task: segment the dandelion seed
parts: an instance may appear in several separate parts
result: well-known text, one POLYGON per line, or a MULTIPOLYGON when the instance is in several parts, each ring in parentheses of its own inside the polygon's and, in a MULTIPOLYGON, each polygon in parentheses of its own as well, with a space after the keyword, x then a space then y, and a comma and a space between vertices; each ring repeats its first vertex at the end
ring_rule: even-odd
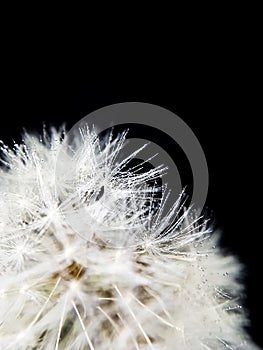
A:
POLYGON ((155 180, 163 175, 167 169, 161 167, 142 172, 143 164, 131 166, 131 161, 140 150, 118 163, 118 154, 124 146, 126 133, 103 140, 87 128, 76 137, 71 148, 65 148, 64 132, 52 129, 50 135, 45 132, 41 139, 26 134, 22 145, 15 144, 13 151, 0 142, 2 162, 5 167, 0 169, 0 348, 6 350, 51 349, 62 350, 143 349, 191 350, 206 349, 256 349, 244 332, 244 326, 247 322, 239 297, 242 287, 237 279, 240 275, 240 266, 234 258, 223 256, 217 246, 217 236, 213 234, 204 219, 195 217, 190 210, 183 211, 184 203, 181 196, 165 216, 163 210, 166 199, 165 191, 166 185, 158 187, 155 180), (58 168, 58 155, 61 161, 58 168), (156 196, 161 190, 162 196, 156 196))

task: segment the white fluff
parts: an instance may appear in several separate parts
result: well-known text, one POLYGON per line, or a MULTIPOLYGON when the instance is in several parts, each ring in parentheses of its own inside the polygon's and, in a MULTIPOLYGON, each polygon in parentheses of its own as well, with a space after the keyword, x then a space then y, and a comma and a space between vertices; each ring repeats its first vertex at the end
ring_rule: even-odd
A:
POLYGON ((156 349, 165 350, 256 349, 245 334, 243 327, 247 322, 239 297, 243 287, 236 281, 240 274, 240 266, 233 257, 223 255, 217 247, 217 235, 210 235, 206 222, 189 211, 182 212, 183 202, 181 197, 167 215, 162 214, 164 194, 161 203, 154 195, 156 189, 153 180, 161 176, 164 171, 161 167, 144 173, 138 172, 138 167, 128 170, 123 169, 130 159, 119 164, 115 161, 125 141, 125 132, 113 141, 111 136, 102 144, 94 132, 82 130, 81 137, 76 137, 74 147, 64 152, 62 134, 54 130, 42 140, 26 134, 24 143, 11 150, 2 144, 2 161, 8 169, 0 169, 0 349, 26 350, 31 349, 95 350, 156 349))

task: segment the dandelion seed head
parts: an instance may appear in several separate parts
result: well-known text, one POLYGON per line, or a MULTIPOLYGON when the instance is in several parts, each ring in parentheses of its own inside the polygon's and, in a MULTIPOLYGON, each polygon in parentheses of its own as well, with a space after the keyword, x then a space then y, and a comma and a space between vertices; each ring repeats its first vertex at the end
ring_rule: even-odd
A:
POLYGON ((0 169, 0 311, 0 348, 5 350, 52 349, 78 350, 131 349, 201 350, 206 349, 256 349, 242 329, 247 320, 239 298, 243 288, 238 280, 241 270, 238 262, 231 256, 223 256, 217 243, 217 235, 212 234, 207 222, 189 209, 184 209, 183 195, 178 199, 168 213, 164 214, 163 209, 166 198, 165 186, 157 186, 156 179, 162 177, 166 169, 162 166, 143 172, 143 165, 131 166, 131 161, 140 151, 123 160, 117 158, 125 143, 126 132, 113 139, 112 134, 101 141, 94 131, 84 128, 68 147, 62 131, 52 129, 50 134, 45 132, 40 141, 36 136, 25 135, 23 143, 12 150, 1 143, 2 162, 6 169, 0 169))

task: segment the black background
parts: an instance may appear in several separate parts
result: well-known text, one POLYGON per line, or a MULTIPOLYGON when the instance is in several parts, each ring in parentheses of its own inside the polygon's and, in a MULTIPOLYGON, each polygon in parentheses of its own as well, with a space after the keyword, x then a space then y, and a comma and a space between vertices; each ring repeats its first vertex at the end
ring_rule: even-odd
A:
MULTIPOLYGON (((210 181, 207 204, 216 226, 223 231, 223 246, 239 257, 246 267, 245 280, 247 287, 247 307, 250 313, 251 325, 249 332, 258 344, 263 345, 259 319, 262 314, 262 291, 261 287, 262 267, 262 236, 260 193, 261 189, 260 174, 261 153, 260 148, 260 110, 254 107, 259 96, 257 70, 254 66, 254 55, 248 59, 243 53, 251 48, 243 45, 243 38, 238 45, 235 40, 223 41, 207 47, 209 41, 202 43, 198 39, 190 44, 190 49, 181 56, 176 54, 171 57, 169 52, 164 52, 161 59, 152 59, 156 52, 142 58, 140 49, 132 60, 125 60, 129 55, 118 57, 117 61, 110 65, 108 59, 109 49, 102 53, 97 62, 88 60, 88 55, 73 51, 74 60, 65 59, 64 55, 58 57, 50 50, 48 56, 41 52, 30 51, 22 45, 15 54, 7 57, 2 69, 0 139, 12 146, 12 139, 19 140, 22 129, 42 131, 42 122, 58 126, 65 121, 68 129, 90 112, 113 103, 133 101, 153 103, 168 109, 175 113, 188 124, 198 138, 206 156, 209 169, 210 181)), ((184 168, 179 171, 184 177, 184 168)))

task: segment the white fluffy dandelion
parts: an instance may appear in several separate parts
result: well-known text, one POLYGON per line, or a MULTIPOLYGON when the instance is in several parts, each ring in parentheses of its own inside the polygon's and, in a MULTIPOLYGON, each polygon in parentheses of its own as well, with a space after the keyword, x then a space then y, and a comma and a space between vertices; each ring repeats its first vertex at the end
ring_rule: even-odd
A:
POLYGON ((52 130, 51 134, 41 139, 26 134, 23 144, 14 146, 13 151, 1 144, 2 161, 5 166, 0 173, 0 349, 31 350, 41 349, 64 350, 141 349, 164 350, 257 349, 249 341, 243 328, 247 321, 239 299, 242 289, 237 280, 240 274, 240 266, 233 257, 222 255, 217 247, 217 236, 211 235, 204 220, 197 218, 188 210, 183 211, 183 202, 181 197, 167 214, 163 213, 165 195, 158 199, 155 191, 160 191, 155 180, 165 172, 162 167, 144 172, 139 171, 141 166, 126 166, 137 152, 118 164, 116 159, 124 144, 125 133, 113 140, 111 136, 102 144, 94 132, 82 130, 81 137, 75 139, 75 145, 65 150, 65 143, 62 139, 62 133, 52 130))

